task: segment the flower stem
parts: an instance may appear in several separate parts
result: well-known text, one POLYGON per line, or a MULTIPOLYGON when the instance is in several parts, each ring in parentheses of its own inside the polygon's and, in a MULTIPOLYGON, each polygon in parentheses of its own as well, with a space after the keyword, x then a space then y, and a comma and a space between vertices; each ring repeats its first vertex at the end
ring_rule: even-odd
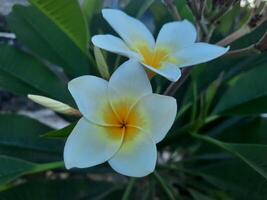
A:
POLYGON ((128 200, 130 196, 130 194, 136 181, 136 178, 131 178, 123 195, 122 200, 128 200))
POLYGON ((156 179, 162 187, 165 192, 170 200, 174 200, 176 199, 174 195, 165 181, 159 174, 155 169, 154 173, 153 173, 156 179))
POLYGON ((64 162, 60 161, 61 162, 56 162, 41 164, 36 167, 33 171, 33 173, 36 173, 41 172, 51 170, 59 168, 64 168, 64 162))

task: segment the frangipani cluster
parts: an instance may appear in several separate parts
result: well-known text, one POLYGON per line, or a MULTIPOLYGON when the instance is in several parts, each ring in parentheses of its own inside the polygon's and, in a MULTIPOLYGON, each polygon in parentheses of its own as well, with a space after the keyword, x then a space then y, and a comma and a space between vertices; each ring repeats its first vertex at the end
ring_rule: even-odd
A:
POLYGON ((181 22, 171 22, 163 26, 155 42, 154 38, 145 26, 139 21, 118 10, 104 9, 103 16, 123 39, 110 35, 97 35, 92 38, 93 43, 98 47, 129 57, 128 61, 122 64, 112 75, 109 81, 93 76, 87 75, 76 78, 68 83, 68 87, 78 107, 79 111, 65 104, 45 97, 34 95, 29 95, 30 99, 57 112, 79 116, 81 118, 67 139, 64 150, 64 160, 66 168, 88 168, 106 162, 116 171, 127 176, 140 177, 145 176, 154 171, 156 165, 157 155, 156 144, 164 138, 174 122, 177 111, 176 100, 172 97, 152 93, 152 88, 146 70, 150 70, 163 76, 172 81, 177 81, 181 75, 180 68, 211 60, 225 53, 228 49, 204 43, 195 43, 196 37, 196 31, 192 24, 185 20, 181 22))
POLYGON ((196 28, 187 20, 176 22, 171 22, 166 24, 161 28, 156 41, 151 33, 143 23, 119 10, 109 9, 104 9, 102 12, 104 18, 118 34, 122 39, 109 34, 103 35, 97 35, 92 38, 93 44, 98 47, 139 61, 141 63, 149 70, 163 76, 171 81, 177 81, 181 75, 181 72, 179 68, 193 65, 212 60, 226 53, 229 48, 225 48, 201 42, 195 43, 197 36, 196 28))

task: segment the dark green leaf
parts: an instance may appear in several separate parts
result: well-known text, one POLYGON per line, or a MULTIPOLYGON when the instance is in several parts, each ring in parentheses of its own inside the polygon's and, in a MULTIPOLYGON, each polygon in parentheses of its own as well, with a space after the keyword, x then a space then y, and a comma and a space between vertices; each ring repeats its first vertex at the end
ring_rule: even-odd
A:
POLYGON ((194 22, 195 21, 194 16, 192 13, 192 12, 188 5, 186 0, 176 0, 175 3, 176 1, 176 6, 179 13, 182 19, 186 19, 192 22, 194 22))
POLYGON ((44 1, 40 0, 29 0, 29 2, 37 8, 41 12, 47 17, 63 31, 85 54, 87 54, 88 32, 88 28, 85 22, 85 17, 84 17, 78 2, 77 0, 48 0, 44 1))
POLYGON ((235 120, 230 119, 225 122, 224 125, 220 126, 219 125, 209 132, 211 134, 217 138, 218 139, 224 142, 239 143, 243 143, 250 144, 248 143, 257 144, 267 144, 267 136, 266 132, 267 128, 267 119, 265 118, 259 117, 255 119, 243 119, 235 120))
POLYGON ((222 97, 219 102, 215 108, 214 113, 238 114, 254 114, 263 113, 267 112, 267 86, 265 83, 267 75, 267 63, 260 66, 250 70, 245 73, 240 75, 237 80, 234 80, 230 85, 228 89, 222 97))
POLYGON ((195 190, 191 189, 189 189, 190 194, 191 194, 194 199, 195 200, 212 200, 212 199, 205 195, 195 190))
POLYGON ((59 130, 49 131, 51 132, 46 133, 43 135, 42 136, 42 137, 47 138, 67 138, 75 126, 76 124, 74 123, 72 124, 71 124, 59 130))
POLYGON ((48 127, 35 120, 22 116, 10 114, 0 114, 0 154, 25 159, 30 161, 39 162, 45 162, 50 161, 62 160, 63 145, 63 141, 59 140, 51 140, 39 137, 41 136, 38 136, 52 130, 48 127))
POLYGON ((7 183, 17 178, 18 177, 23 175, 33 170, 35 166, 34 164, 21 160, 13 158, 6 157, 4 156, 0 156, 0 164, 1 162, 0 169, 0 185, 7 183))
POLYGON ((267 153, 267 145, 253 144, 239 144, 225 143, 207 136, 205 136, 197 134, 193 134, 194 137, 200 139, 209 143, 217 146, 227 151, 243 161, 245 163, 262 176, 267 179, 267 161, 266 157, 267 153))
POLYGON ((87 24, 90 25, 92 20, 93 20, 94 15, 97 14, 101 13, 101 10, 103 6, 103 0, 94 1, 90 0, 84 0, 82 6, 82 10, 85 16, 86 16, 87 24))
POLYGON ((0 155, 0 164, 1 162, 0 169, 0 185, 10 182, 23 175, 39 172, 44 171, 51 169, 58 168, 62 167, 62 163, 56 163, 40 164, 36 164, 25 161, 19 159, 3 156, 0 155))
POLYGON ((207 181, 220 188, 233 198, 230 199, 241 200, 247 199, 252 200, 262 200, 267 198, 266 188, 267 186, 267 181, 256 172, 252 170, 246 165, 244 165, 242 161, 235 160, 234 158, 230 160, 221 161, 210 165, 203 167, 197 169, 207 181))
MULTIPOLYGON (((74 77, 90 73, 89 72, 89 62, 87 53, 86 53, 78 47, 74 41, 69 38, 69 36, 48 17, 42 12, 40 12, 37 8, 30 6, 27 7, 23 6, 15 5, 12 11, 7 18, 8 24, 11 29, 16 35, 19 41, 23 44, 41 57, 46 59, 51 62, 61 67, 69 74, 74 77)), ((79 36, 75 36, 76 39, 79 36)), ((72 34, 76 34, 76 32, 72 34)))
MULTIPOLYGON (((96 181, 73 179, 75 180, 52 180, 48 181, 46 180, 29 182, 16 187, 6 191, 0 193, 0 199, 17 200, 48 200, 46 199, 53 200, 63 200, 96 199, 100 200, 105 199, 111 200, 114 195, 116 191, 120 188, 120 185, 113 185, 115 184, 100 181, 96 181)), ((120 196, 116 196, 115 200, 116 199, 120 199, 120 196)))
POLYGON ((149 7, 152 5, 155 0, 131 0, 127 6, 126 5, 125 11, 130 15, 134 16, 138 18, 141 18, 149 7))
POLYGON ((66 85, 63 84, 53 72, 40 62, 35 59, 31 56, 15 48, 3 44, 0 48, 0 88, 14 92, 19 94, 26 95, 30 93, 39 94, 60 100, 66 103, 72 104, 72 99, 67 89, 66 85))

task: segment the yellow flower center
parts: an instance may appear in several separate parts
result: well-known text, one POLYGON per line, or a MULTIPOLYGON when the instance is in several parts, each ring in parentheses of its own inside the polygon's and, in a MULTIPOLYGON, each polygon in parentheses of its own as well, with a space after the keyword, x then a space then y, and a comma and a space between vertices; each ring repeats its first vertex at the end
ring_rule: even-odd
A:
POLYGON ((107 128, 108 129, 107 131, 112 139, 119 139, 121 138, 121 134, 124 134, 124 141, 131 140, 138 132, 138 128, 140 124, 141 126, 142 120, 142 116, 137 114, 139 113, 135 110, 130 108, 131 106, 130 102, 126 101, 120 101, 115 104, 106 106, 103 111, 104 119, 105 123, 109 125, 107 128))
POLYGON ((140 54, 141 54, 143 58, 143 62, 148 65, 156 69, 159 69, 161 66, 161 64, 169 59, 168 52, 166 49, 160 49, 160 48, 152 50, 147 47, 146 45, 141 45, 143 46, 138 47, 138 50, 140 54))

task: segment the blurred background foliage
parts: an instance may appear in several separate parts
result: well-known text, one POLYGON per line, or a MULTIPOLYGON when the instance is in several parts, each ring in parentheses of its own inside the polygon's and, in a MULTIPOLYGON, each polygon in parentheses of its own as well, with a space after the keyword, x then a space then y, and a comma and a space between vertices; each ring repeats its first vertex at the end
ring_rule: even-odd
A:
POLYGON ((110 200, 114 199, 132 200, 136 199, 145 200, 164 199, 176 200, 267 200, 267 120, 266 116, 267 110, 267 59, 266 55, 267 43, 267 10, 265 1, 225 0, 87 0, 39 0, 19 1, 10 11, 4 5, 10 1, 0 0, 0 93, 0 200, 31 200, 52 199, 77 200, 81 199, 110 200), (152 84, 155 92, 176 97, 178 102, 179 110, 175 123, 167 137, 158 146, 158 164, 155 172, 147 177, 138 179, 130 178, 115 173, 105 164, 89 169, 66 171, 62 162, 62 155, 65 138, 72 130, 77 118, 63 116, 44 109, 28 101, 25 97, 28 93, 46 96, 76 107, 67 89, 67 82, 78 75, 90 74, 107 78, 126 59, 94 48, 89 39, 95 34, 113 32, 101 15, 102 7, 118 8, 143 21, 156 36, 163 23, 186 18, 196 25, 199 34, 198 40, 225 46, 231 45, 231 51, 219 59, 191 68, 184 69, 182 77, 177 83, 171 83, 159 76, 153 77, 152 84))

